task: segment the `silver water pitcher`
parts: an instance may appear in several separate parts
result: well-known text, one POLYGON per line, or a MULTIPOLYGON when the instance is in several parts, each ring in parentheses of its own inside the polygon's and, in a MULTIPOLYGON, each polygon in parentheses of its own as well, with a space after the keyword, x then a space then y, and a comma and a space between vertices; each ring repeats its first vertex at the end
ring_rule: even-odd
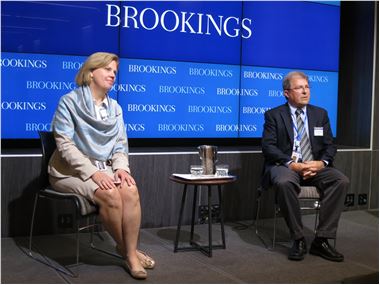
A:
POLYGON ((204 175, 211 175, 215 174, 215 165, 217 161, 217 148, 216 146, 206 145, 200 145, 202 146, 198 146, 199 155, 202 162, 203 172, 204 175))

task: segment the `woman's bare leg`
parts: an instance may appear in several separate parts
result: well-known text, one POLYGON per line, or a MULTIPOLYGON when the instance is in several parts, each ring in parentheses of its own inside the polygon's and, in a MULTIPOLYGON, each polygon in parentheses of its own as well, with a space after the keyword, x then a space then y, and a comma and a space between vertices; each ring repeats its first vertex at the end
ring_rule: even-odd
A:
POLYGON ((105 228, 115 241, 119 247, 124 244, 123 238, 122 221, 123 206, 119 192, 117 188, 112 188, 114 189, 104 190, 98 189, 94 195, 94 199, 96 203, 99 207, 99 214, 102 222, 105 228))
POLYGON ((137 187, 134 185, 128 186, 126 183, 124 186, 118 188, 121 198, 123 206, 122 207, 122 226, 123 238, 124 242, 123 244, 122 253, 127 257, 130 264, 133 269, 140 270, 144 270, 138 258, 137 253, 137 247, 141 222, 141 213, 140 200, 137 187))
POLYGON ((126 258, 132 270, 137 271, 144 271, 144 270, 137 256, 137 246, 141 221, 141 213, 140 202, 137 187, 125 185, 123 188, 115 188, 107 190, 103 190, 99 189, 95 192, 94 199, 99 208, 99 213, 103 224, 105 228, 115 241, 124 258, 126 258))

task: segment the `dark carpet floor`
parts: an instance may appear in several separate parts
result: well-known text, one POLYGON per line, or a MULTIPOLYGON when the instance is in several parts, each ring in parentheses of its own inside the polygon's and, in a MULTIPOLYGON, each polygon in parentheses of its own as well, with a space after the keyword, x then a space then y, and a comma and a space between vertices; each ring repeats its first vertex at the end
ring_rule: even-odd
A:
MULTIPOLYGON (((345 261, 341 263, 331 262, 316 256, 307 255, 303 261, 297 262, 287 260, 288 243, 277 245, 275 250, 267 250, 261 241, 255 234, 255 229, 250 221, 227 223, 225 228, 227 248, 214 250, 211 259, 198 251, 181 252, 173 253, 173 242, 176 231, 175 227, 165 228, 141 229, 140 248, 148 252, 157 262, 156 268, 148 271, 148 279, 144 281, 134 280, 125 270, 120 259, 92 250, 88 245, 88 234, 81 234, 81 264, 70 268, 80 276, 72 278, 31 258, 25 253, 28 246, 26 238, 2 238, 1 243, 1 283, 24 284, 68 283, 87 284, 152 283, 166 284, 171 283, 203 284, 214 283, 220 284, 233 283, 344 283, 349 284, 378 283, 379 257, 379 233, 378 212, 356 211, 343 212, 338 232, 337 249, 345 255, 345 261)), ((72 262, 75 255, 75 235, 60 235, 58 236, 40 236, 35 239, 35 256, 42 258, 37 252, 42 252, 49 257, 49 261, 64 264, 72 262)), ((306 228, 308 245, 312 242, 314 215, 308 215, 303 217, 306 228)), ((207 242, 207 228, 203 225, 196 225, 196 238, 201 242, 207 242)), ((105 242, 97 241, 101 246, 113 250, 113 243, 105 233, 105 242)), ((183 227, 181 234, 181 245, 185 244, 189 235, 189 227, 183 227)), ((213 239, 216 243, 220 242, 220 227, 213 225, 213 239)), ((283 226, 278 229, 278 236, 283 236, 286 231, 283 226)), ((264 225, 265 233, 270 229, 268 219, 264 225)))

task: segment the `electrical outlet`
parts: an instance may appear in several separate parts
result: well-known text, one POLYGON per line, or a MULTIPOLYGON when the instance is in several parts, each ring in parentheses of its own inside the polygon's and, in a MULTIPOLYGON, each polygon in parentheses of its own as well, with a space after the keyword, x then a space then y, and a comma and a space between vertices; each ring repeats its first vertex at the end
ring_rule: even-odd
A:
POLYGON ((367 194, 359 194, 358 197, 358 205, 366 205, 367 203, 367 194))
POLYGON ((212 205, 212 222, 215 223, 219 223, 220 221, 220 206, 219 204, 216 204, 212 205))
POLYGON ((198 222, 201 224, 203 224, 207 222, 208 218, 208 206, 204 205, 200 205, 198 209, 198 222))
MULTIPOLYGON (((201 225, 202 224, 208 223, 208 205, 200 205, 198 211, 198 221, 201 225)), ((211 206, 211 209, 212 223, 219 223, 220 221, 220 206, 219 204, 215 204, 211 206)))
POLYGON ((346 197, 345 202, 345 206, 348 207, 354 206, 355 202, 355 194, 347 194, 346 197))
POLYGON ((73 226, 73 215, 71 214, 62 214, 58 215, 58 227, 63 228, 72 228, 73 226))

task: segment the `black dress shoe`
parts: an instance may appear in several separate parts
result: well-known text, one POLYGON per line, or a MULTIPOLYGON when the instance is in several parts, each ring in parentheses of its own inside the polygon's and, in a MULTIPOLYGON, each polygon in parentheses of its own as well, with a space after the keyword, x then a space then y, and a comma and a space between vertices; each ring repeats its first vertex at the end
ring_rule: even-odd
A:
POLYGON ((289 250, 288 259, 291 260, 299 261, 304 259, 304 254, 307 252, 306 247, 306 242, 304 238, 300 238, 302 239, 295 240, 291 249, 289 250))
POLYGON ((344 256, 340 253, 335 250, 328 242, 327 239, 321 239, 317 238, 312 242, 310 250, 310 254, 317 255, 328 260, 337 262, 341 262, 344 260, 344 256))

